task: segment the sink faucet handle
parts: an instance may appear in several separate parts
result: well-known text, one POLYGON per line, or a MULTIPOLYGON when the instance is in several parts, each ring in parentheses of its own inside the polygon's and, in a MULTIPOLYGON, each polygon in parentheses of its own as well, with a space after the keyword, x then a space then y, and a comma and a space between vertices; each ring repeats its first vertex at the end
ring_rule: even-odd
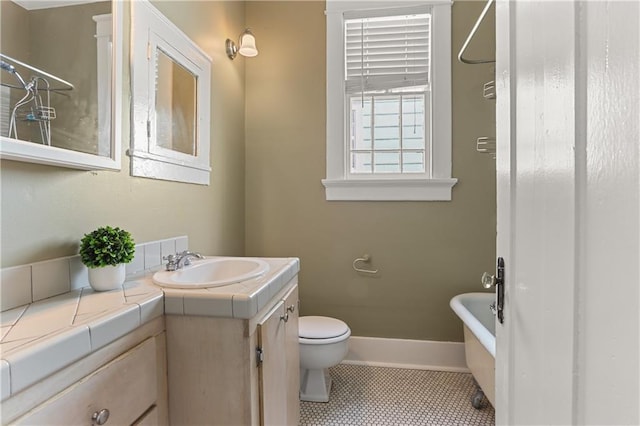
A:
POLYGON ((177 269, 178 265, 179 258, 178 255, 171 254, 166 256, 165 257, 164 255, 163 260, 167 260, 166 269, 168 271, 174 271, 177 269))

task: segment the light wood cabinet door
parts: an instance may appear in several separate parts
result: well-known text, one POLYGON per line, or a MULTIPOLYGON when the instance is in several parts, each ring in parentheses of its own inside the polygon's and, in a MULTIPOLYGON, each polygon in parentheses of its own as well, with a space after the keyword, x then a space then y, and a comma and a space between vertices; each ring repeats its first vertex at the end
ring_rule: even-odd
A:
POLYGON ((284 351, 284 344, 286 336, 286 322, 285 305, 282 299, 265 317, 258 325, 258 344, 262 361, 259 367, 260 399, 260 417, 262 425, 286 425, 287 387, 286 357, 284 351))
POLYGON ((285 309, 288 315, 288 320, 285 326, 285 343, 286 363, 287 385, 287 425, 298 425, 300 412, 299 391, 300 387, 299 370, 299 331, 298 327, 299 309, 298 286, 296 286, 284 297, 285 309))
POLYGON ((299 356, 298 333, 298 287, 294 286, 265 317, 258 325, 258 345, 262 352, 263 360, 259 367, 261 424, 267 426, 298 425, 299 419, 299 356))

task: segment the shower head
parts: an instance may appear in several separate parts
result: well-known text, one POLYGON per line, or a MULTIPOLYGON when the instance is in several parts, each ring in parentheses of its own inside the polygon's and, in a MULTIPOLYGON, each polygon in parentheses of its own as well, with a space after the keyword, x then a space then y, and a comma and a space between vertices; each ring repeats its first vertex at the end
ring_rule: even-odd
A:
POLYGON ((21 84, 23 88, 28 90, 28 85, 16 70, 14 66, 4 61, 0 60, 0 69, 4 70, 12 74, 18 79, 21 84))
POLYGON ((0 68, 13 74, 15 74, 16 73, 15 68, 14 66, 4 61, 1 61, 0 59, 0 68))

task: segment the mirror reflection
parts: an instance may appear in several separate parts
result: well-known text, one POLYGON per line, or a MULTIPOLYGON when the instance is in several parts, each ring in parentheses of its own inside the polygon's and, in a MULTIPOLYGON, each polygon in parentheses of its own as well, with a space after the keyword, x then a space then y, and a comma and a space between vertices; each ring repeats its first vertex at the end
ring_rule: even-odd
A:
POLYGON ((195 156, 197 145, 196 137, 197 131, 197 123, 196 80, 195 76, 160 49, 157 49, 156 68, 156 111, 157 143, 160 147, 195 156))
POLYGON ((45 3, 23 0, 3 1, 0 6, 1 27, 0 114, 0 136, 85 153, 108 157, 112 155, 110 136, 111 100, 111 1, 106 1, 53 8, 55 1, 45 3))

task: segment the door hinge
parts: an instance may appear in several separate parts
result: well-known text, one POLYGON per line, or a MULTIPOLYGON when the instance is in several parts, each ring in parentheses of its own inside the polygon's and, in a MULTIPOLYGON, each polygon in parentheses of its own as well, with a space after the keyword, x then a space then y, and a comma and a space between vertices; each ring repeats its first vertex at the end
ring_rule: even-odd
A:
POLYGON ((151 121, 149 120, 147 120, 147 138, 150 139, 151 137, 151 121))
POLYGON ((264 353, 262 348, 260 347, 256 347, 256 362, 257 366, 259 366, 263 363, 264 359, 264 353))

